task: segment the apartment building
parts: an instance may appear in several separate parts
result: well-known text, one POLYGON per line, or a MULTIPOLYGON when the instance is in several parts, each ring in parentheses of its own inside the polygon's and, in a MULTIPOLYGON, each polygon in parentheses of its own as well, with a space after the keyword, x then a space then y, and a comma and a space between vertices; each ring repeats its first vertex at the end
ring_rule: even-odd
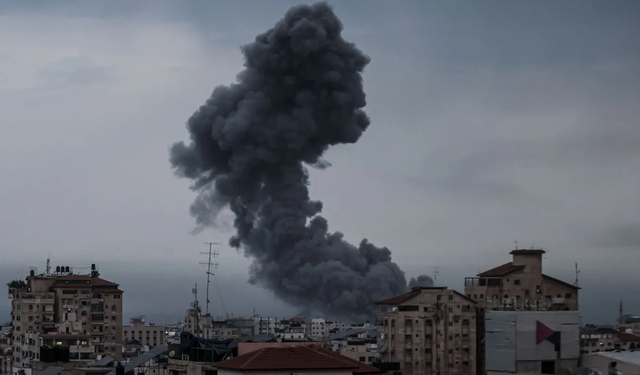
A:
POLYGON ((344 356, 363 363, 372 364, 380 362, 380 354, 378 351, 378 346, 377 339, 373 338, 368 338, 366 339, 349 339, 339 344, 339 349, 335 352, 337 352, 344 356))
POLYGON ((17 280, 8 283, 12 310, 13 336, 12 360, 14 367, 28 367, 32 360, 39 360, 39 347, 46 345, 66 345, 70 347, 70 360, 80 360, 102 354, 121 359, 122 347, 122 291, 117 284, 100 278, 97 269, 92 264, 92 272, 87 275, 74 274, 70 267, 57 267, 54 273, 36 275, 35 270, 31 270, 25 281, 17 280))
POLYGON ((621 316, 619 320, 619 324, 616 327, 619 331, 631 334, 640 336, 640 316, 635 316, 631 315, 621 316))
POLYGON ((377 303, 378 307, 377 319, 378 329, 383 332, 378 344, 382 362, 398 362, 403 375, 477 375, 477 347, 476 336, 478 316, 475 301, 456 291, 445 287, 415 287, 409 292, 377 303))
POLYGON ((324 318, 317 317, 309 319, 306 325, 308 334, 311 338, 316 339, 320 339, 324 337, 329 334, 328 326, 324 318))
POLYGON ((590 354, 600 352, 609 352, 619 350, 629 351, 630 350, 640 350, 640 336, 630 333, 622 332, 610 327, 605 327, 587 326, 581 331, 580 342, 580 346, 581 354, 590 354))
POLYGON ((158 345, 165 344, 166 340, 165 330, 165 326, 158 326, 152 323, 152 324, 147 325, 143 317, 138 317, 130 319, 130 324, 123 326, 123 338, 126 343, 133 340, 137 341, 140 345, 152 348, 158 345))
POLYGON ((513 311, 578 311, 578 287, 574 285, 547 275, 542 272, 542 258, 545 253, 543 249, 531 249, 529 250, 511 250, 512 261, 481 273, 474 277, 465 277, 465 292, 466 296, 478 302, 478 307, 484 308, 488 310, 513 311))

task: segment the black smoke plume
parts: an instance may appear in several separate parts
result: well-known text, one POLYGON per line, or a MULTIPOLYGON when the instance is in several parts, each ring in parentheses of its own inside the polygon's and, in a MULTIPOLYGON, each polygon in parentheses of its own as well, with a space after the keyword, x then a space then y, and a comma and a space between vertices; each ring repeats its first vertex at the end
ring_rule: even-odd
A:
POLYGON ((418 287, 433 287, 434 285, 434 281, 430 276, 426 275, 421 275, 416 278, 411 278, 409 282, 409 288, 418 287))
POLYGON ((321 311, 330 315, 356 319, 371 315, 373 302, 407 291, 405 275, 392 260, 390 249, 376 247, 365 239, 357 246, 347 243, 340 232, 329 233, 328 222, 320 214, 323 203, 309 199, 309 177, 305 165, 320 168, 329 166, 321 157, 331 145, 355 143, 371 122, 362 109, 366 103, 361 74, 370 60, 358 48, 341 38, 342 24, 325 2, 313 5, 294 7, 272 28, 241 49, 245 59, 244 68, 233 85, 216 87, 208 100, 188 121, 187 125, 191 138, 190 144, 175 143, 170 150, 170 161, 177 174, 193 181, 192 189, 199 193, 190 210, 200 228, 213 225, 218 213, 227 206, 235 213, 236 234, 230 239, 230 246, 241 249, 253 260, 249 280, 274 292, 277 297, 293 305, 321 311))

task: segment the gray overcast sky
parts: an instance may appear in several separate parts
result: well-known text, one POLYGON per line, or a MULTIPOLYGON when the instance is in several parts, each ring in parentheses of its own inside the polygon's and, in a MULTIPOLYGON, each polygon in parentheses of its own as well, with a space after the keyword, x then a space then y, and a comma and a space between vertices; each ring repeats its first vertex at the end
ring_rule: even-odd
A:
MULTIPOLYGON (((523 246, 546 247, 545 271, 573 283, 574 262, 579 262, 584 320, 610 323, 616 317, 619 299, 636 292, 640 223, 640 173, 640 105, 640 3, 633 1, 399 1, 331 1, 345 25, 345 36, 373 59, 364 76, 372 125, 357 144, 330 149, 325 158, 334 166, 324 171, 312 171, 311 195, 325 203, 324 216, 353 243, 363 238, 392 249, 395 259, 410 277, 440 267, 438 283, 462 289, 463 278, 508 261, 515 239, 523 246)), ((273 25, 295 1, 188 1, 0 1, 0 274, 5 280, 26 275, 28 265, 43 266, 49 252, 54 265, 86 266, 97 262, 105 278, 122 283, 129 314, 181 314, 188 305, 192 283, 204 286, 203 241, 222 242, 218 278, 228 312, 247 316, 252 308, 265 315, 289 314, 296 310, 272 301, 267 292, 246 284, 248 260, 225 245, 231 232, 222 228, 191 236, 194 223, 187 210, 194 197, 186 181, 174 177, 168 163, 168 146, 188 136, 184 123, 218 84, 230 84, 243 66, 239 47, 273 25)), ((214 283, 211 299, 216 315, 223 312, 214 283)), ((640 301, 627 299, 626 310, 640 313, 640 301)), ((3 288, 0 294, 0 315, 10 307, 3 288)))

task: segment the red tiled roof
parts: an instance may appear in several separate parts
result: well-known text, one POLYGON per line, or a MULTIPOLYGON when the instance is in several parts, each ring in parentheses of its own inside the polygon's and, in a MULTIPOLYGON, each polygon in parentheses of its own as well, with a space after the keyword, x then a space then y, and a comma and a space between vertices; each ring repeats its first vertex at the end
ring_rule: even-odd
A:
POLYGON ((341 355, 337 353, 328 350, 324 350, 328 353, 327 354, 339 359, 343 360, 359 367, 351 371, 355 374, 376 374, 382 372, 381 370, 377 368, 355 360, 341 355))
MULTIPOLYGON (((65 286, 64 281, 89 281, 92 286, 113 286, 117 287, 118 284, 103 279, 98 277, 92 277, 88 275, 68 275, 59 278, 56 283, 56 286, 65 286)), ((68 284, 71 285, 78 285, 76 284, 68 284)))
POLYGON ((574 285, 550 276, 543 274, 542 277, 552 281, 574 289, 582 289, 579 287, 574 285))
POLYGON ((640 342, 640 336, 637 336, 633 334, 622 332, 620 332, 617 334, 617 338, 621 341, 626 342, 640 342))
POLYGON ((376 303, 376 304, 383 305, 396 305, 407 301, 421 294, 420 290, 416 289, 398 296, 392 297, 388 299, 377 302, 376 303))
POLYGON ((381 372, 377 368, 355 361, 323 348, 319 346, 295 346, 286 348, 265 348, 252 352, 224 361, 216 363, 217 368, 241 370, 293 370, 316 369, 351 369, 354 373, 363 374, 377 373, 381 372))
POLYGON ((523 269, 525 267, 522 265, 514 265, 513 262, 510 262, 494 268, 483 272, 477 275, 480 277, 500 277, 517 270, 523 269))

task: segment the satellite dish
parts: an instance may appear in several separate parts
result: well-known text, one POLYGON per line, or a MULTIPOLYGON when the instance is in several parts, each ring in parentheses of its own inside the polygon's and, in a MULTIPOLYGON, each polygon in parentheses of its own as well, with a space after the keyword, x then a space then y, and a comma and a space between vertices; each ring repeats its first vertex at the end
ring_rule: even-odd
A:
POLYGON ((168 358, 173 358, 175 355, 175 351, 170 351, 168 355, 170 357, 168 358))

